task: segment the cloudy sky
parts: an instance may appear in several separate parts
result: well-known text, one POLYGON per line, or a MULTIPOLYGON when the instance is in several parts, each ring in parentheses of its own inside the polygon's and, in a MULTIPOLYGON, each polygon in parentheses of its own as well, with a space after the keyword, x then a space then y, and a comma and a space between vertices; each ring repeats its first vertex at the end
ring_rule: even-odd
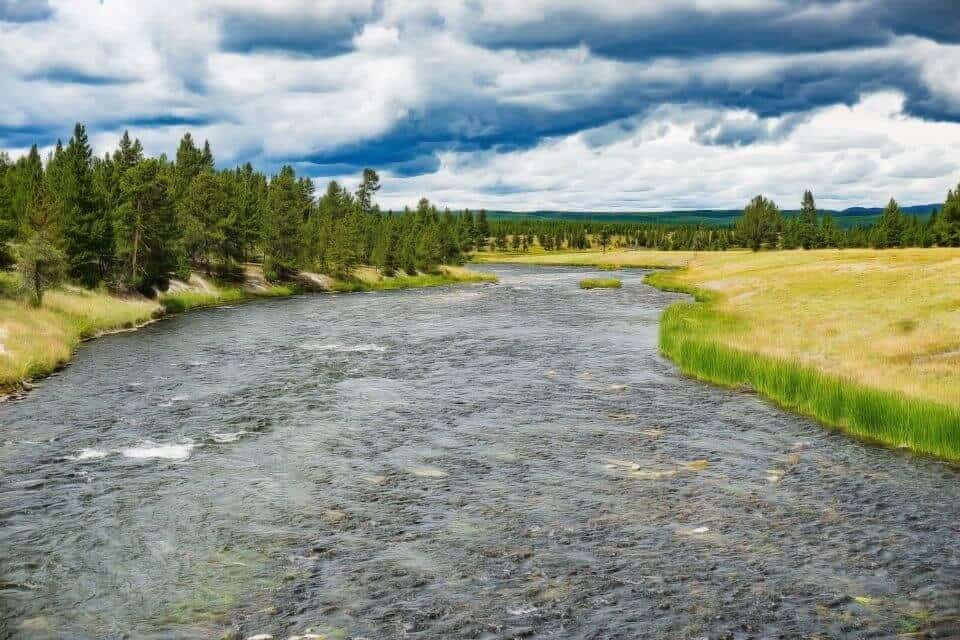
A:
POLYGON ((85 121, 99 153, 112 148, 125 127, 141 139, 150 153, 173 152, 184 130, 210 140, 220 167, 248 161, 269 172, 286 162, 320 181, 355 176, 365 165, 379 169, 384 181, 381 202, 391 207, 411 203, 423 194, 442 205, 511 209, 650 210, 739 207, 756 192, 772 196, 784 207, 796 207, 803 189, 812 188, 821 206, 878 205, 891 196, 907 204, 938 202, 960 178, 960 3, 955 0, 837 0, 818 2, 789 0, 281 0, 0 0, 0 148, 17 155, 35 141, 45 148, 68 136, 74 121, 85 121))

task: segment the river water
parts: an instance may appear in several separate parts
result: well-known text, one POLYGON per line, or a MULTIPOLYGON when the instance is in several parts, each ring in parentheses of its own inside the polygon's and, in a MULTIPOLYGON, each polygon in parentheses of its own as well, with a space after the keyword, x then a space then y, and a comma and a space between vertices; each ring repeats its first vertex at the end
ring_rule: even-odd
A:
POLYGON ((656 350, 657 316, 677 297, 642 285, 642 271, 624 272, 621 290, 580 291, 577 281, 595 272, 564 268, 496 267, 500 284, 334 296, 303 296, 200 311, 86 344, 69 367, 23 398, 0 407, 0 638, 218 638, 233 627, 243 635, 269 633, 281 638, 310 631, 333 638, 869 638, 909 632, 920 638, 960 635, 960 472, 948 465, 866 445, 782 412, 751 394, 714 388, 682 377, 656 350))

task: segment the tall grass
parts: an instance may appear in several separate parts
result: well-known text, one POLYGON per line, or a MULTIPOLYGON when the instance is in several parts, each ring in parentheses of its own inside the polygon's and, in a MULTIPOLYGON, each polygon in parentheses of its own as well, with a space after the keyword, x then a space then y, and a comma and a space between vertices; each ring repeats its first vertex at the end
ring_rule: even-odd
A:
POLYGON ((424 273, 408 274, 400 272, 390 276, 384 276, 374 268, 362 267, 354 271, 349 278, 336 278, 331 285, 330 289, 335 292, 381 291, 439 286, 462 283, 481 282, 496 282, 497 278, 494 274, 475 271, 461 267, 449 266, 442 266, 434 273, 424 273))
POLYGON ((245 289, 234 287, 218 287, 212 290, 204 290, 192 289, 163 294, 159 297, 159 301, 166 313, 172 314, 179 313, 192 309, 214 306, 245 300, 259 298, 282 297, 292 295, 296 291, 295 287, 283 285, 272 285, 267 287, 258 289, 245 289))
POLYGON ((219 288, 212 291, 205 291, 192 289, 163 294, 158 298, 165 312, 171 314, 180 313, 190 309, 220 305, 244 299, 248 297, 240 288, 219 288))
POLYGON ((151 319, 158 310, 157 303, 141 298, 118 298, 102 292, 71 288, 46 293, 42 307, 35 308, 13 299, 0 300, 0 390, 8 391, 19 387, 24 381, 51 373, 68 361, 77 345, 83 340, 105 332, 137 326, 151 319))
POLYGON ((960 409, 893 391, 870 388, 852 381, 823 373, 798 362, 747 352, 719 342, 717 336, 739 331, 747 326, 747 322, 733 314, 716 309, 714 305, 718 297, 710 292, 677 282, 668 271, 648 275, 647 281, 659 288, 693 294, 697 302, 672 304, 664 313, 661 322, 659 344, 663 353, 676 362, 684 373, 705 381, 727 386, 748 386, 785 408, 866 439, 890 446, 910 448, 916 452, 960 461, 960 409))

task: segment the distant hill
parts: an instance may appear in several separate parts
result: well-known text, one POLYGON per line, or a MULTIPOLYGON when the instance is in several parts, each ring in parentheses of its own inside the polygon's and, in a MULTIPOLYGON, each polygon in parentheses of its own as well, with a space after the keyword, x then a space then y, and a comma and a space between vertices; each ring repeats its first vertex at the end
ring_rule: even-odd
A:
MULTIPOLYGON (((486 212, 491 219, 525 219, 620 222, 659 224, 701 224, 715 226, 729 225, 742 213, 742 209, 730 210, 720 210, 705 209, 659 212, 611 212, 589 211, 531 211, 527 212, 498 210, 486 212)), ((820 210, 820 214, 829 213, 838 225, 845 228, 872 224, 882 212, 883 207, 851 207, 840 211, 832 210, 820 210)), ((932 211, 943 205, 938 203, 902 207, 904 213, 926 219, 932 211)), ((783 210, 784 216, 792 216, 797 214, 799 210, 783 210)))

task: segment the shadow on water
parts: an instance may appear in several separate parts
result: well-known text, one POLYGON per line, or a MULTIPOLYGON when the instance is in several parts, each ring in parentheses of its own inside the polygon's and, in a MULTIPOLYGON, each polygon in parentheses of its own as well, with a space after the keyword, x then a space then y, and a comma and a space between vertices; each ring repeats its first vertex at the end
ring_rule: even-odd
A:
POLYGON ((309 296, 203 311, 85 345, 72 365, 21 401, 0 406, 0 634, 18 638, 215 638, 236 624, 244 634, 271 633, 281 638, 311 629, 334 638, 876 637, 897 633, 960 634, 960 473, 946 465, 864 445, 779 411, 750 395, 709 387, 683 378, 656 351, 657 317, 675 297, 642 285, 640 271, 624 272, 621 290, 581 291, 576 284, 589 270, 498 267, 501 284, 346 296, 309 296))

